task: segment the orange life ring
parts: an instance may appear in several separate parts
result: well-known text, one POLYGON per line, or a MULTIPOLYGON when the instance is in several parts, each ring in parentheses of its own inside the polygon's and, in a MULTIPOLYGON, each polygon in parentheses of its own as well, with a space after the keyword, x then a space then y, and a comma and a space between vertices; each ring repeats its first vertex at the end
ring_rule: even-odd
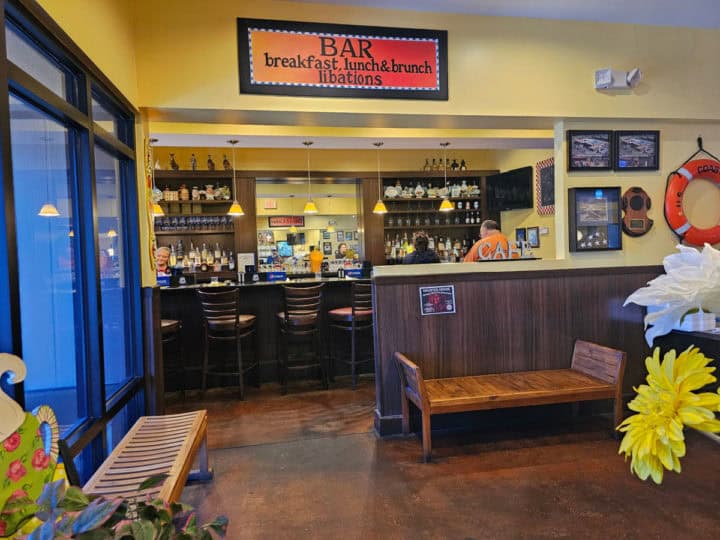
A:
POLYGON ((698 159, 687 163, 671 174, 668 180, 665 197, 664 211, 667 222, 680 239, 691 245, 702 246, 706 243, 711 244, 720 243, 720 224, 703 230, 690 224, 683 210, 683 199, 686 188, 691 181, 698 178, 710 180, 720 187, 720 162, 709 159, 698 159))

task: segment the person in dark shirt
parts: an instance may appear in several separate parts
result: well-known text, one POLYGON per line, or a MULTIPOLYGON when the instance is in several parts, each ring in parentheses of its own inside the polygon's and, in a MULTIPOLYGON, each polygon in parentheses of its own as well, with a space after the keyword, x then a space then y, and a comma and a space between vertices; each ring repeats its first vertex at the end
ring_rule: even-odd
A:
POLYGON ((439 263, 440 261, 438 254, 432 249, 428 248, 429 241, 427 235, 422 232, 416 234, 414 242, 414 251, 405 256, 403 260, 403 264, 414 264, 435 263, 439 263))

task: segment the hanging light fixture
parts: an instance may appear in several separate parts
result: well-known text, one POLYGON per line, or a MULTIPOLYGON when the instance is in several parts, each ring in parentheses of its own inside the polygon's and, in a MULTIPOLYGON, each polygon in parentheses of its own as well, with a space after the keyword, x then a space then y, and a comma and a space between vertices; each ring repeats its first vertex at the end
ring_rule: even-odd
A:
POLYGON ((303 210, 303 213, 308 214, 317 214, 318 212, 317 207, 312 199, 311 192, 310 162, 310 146, 314 143, 311 141, 304 141, 302 144, 306 146, 307 160, 307 168, 308 190, 308 198, 303 210))
POLYGON ((55 205, 50 202, 49 187, 52 175, 51 172, 49 156, 49 146, 52 139, 48 134, 48 124, 45 120, 45 135, 41 139, 45 144, 45 164, 47 172, 46 194, 47 198, 47 202, 44 203, 38 213, 38 216, 47 217, 58 217, 60 214, 55 205))
MULTIPOLYGON (((326 230, 330 233, 335 232, 335 221, 329 220, 328 221, 328 225, 326 230)), ((328 214, 332 215, 331 208, 331 200, 332 196, 333 195, 329 194, 327 195, 328 199, 328 214)))
POLYGON ((447 147, 450 143, 449 142, 439 143, 443 148, 443 159, 444 181, 444 185, 446 194, 444 196, 438 211, 444 212, 448 212, 454 210, 453 204, 449 201, 447 189, 447 162, 446 153, 447 147))
MULTIPOLYGON (((294 215, 294 199, 295 195, 293 194, 289 194, 291 215, 294 215)), ((297 228, 294 224, 289 227, 288 232, 293 234, 298 232, 297 228)))
MULTIPOLYGON (((233 202, 228 211, 226 215, 235 216, 244 216, 244 212, 241 206, 237 200, 236 196, 233 197, 233 202)), ((235 193, 236 174, 235 159, 235 146, 239 141, 235 139, 226 141, 232 145, 233 169, 232 191, 235 193)))
POLYGON ((149 143, 150 159, 149 159, 151 171, 152 189, 153 202, 152 209, 152 215, 155 217, 159 217, 164 216, 164 212, 162 208, 158 202, 154 200, 154 195, 156 191, 155 178, 155 172, 153 152, 153 144, 159 140, 155 138, 149 139, 149 143))
POLYGON ((372 144, 376 147, 377 174, 378 192, 379 196, 377 201, 373 209, 373 213, 382 215, 387 213, 387 208, 382 200, 382 183, 380 173, 380 163, 379 152, 384 143, 379 141, 372 144))

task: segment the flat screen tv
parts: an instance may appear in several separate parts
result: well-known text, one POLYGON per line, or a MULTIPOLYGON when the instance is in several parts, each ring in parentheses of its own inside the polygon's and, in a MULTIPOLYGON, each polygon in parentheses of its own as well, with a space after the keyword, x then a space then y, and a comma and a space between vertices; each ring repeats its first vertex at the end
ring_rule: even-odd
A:
POLYGON ((489 176, 486 180, 487 206, 489 211, 498 211, 520 209, 533 209, 533 166, 528 166, 489 176))

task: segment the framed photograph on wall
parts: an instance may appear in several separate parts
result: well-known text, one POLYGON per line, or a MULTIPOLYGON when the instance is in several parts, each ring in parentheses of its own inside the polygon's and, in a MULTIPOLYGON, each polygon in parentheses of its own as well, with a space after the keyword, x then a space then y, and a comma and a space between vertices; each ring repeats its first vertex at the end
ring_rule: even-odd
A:
POLYGON ((555 196, 554 191, 555 187, 554 176, 554 156, 536 163, 535 170, 536 196, 536 207, 538 215, 550 215, 554 214, 554 200, 555 196))
POLYGON ((337 231, 336 236, 338 242, 343 242, 344 240, 344 232, 342 231, 337 231))
POLYGON ((345 241, 352 241, 353 239, 353 231, 346 231, 345 234, 345 241))
POLYGON ((516 242, 526 241, 527 239, 526 228, 516 228, 515 231, 515 238, 516 242))
POLYGON ((331 233, 326 230, 323 230, 322 233, 322 239, 325 240, 331 240, 331 233))
POLYGON ((539 248, 540 246, 539 231, 539 227, 535 226, 536 227, 527 227, 527 240, 531 248, 539 248))
POLYGON ((323 255, 332 255, 333 251, 332 248, 332 242, 326 241, 324 241, 322 245, 323 245, 323 255))
POLYGON ((569 130, 567 134, 568 156, 568 171, 577 171, 610 170, 613 164, 612 157, 612 144, 613 132, 608 130, 569 130))
POLYGON ((619 171, 648 170, 659 170, 659 131, 616 131, 614 135, 615 146, 614 170, 619 171))

